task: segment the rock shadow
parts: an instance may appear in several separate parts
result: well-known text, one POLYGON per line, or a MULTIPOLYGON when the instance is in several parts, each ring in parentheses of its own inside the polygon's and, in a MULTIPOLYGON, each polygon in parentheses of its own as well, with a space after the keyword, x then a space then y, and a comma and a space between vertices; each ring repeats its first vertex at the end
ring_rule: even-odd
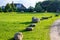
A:
POLYGON ((30 32, 28 31, 24 29, 25 30, 18 31, 23 33, 24 32, 30 32))
POLYGON ((14 38, 9 38, 11 39, 7 39, 10 40, 14 40, 14 38))
POLYGON ((33 22, 23 22, 19 24, 27 24, 25 25, 30 24, 33 22))

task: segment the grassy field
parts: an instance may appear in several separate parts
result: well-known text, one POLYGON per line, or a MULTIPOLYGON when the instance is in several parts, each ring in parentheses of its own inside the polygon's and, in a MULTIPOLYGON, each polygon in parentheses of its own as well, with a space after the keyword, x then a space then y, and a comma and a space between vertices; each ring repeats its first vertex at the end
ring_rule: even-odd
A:
POLYGON ((11 38, 13 38, 15 33, 18 32, 22 32, 24 36, 23 40, 50 40, 49 34, 49 30, 51 26, 56 19, 59 19, 60 15, 59 17, 55 17, 55 13, 21 13, 12 12, 8 13, 0 13, 0 40, 14 40, 11 38), (25 28, 29 25, 31 21, 33 16, 38 17, 36 18, 41 18, 43 16, 53 16, 53 17, 46 20, 42 20, 38 23, 36 23, 36 26, 33 31, 24 31, 25 28))

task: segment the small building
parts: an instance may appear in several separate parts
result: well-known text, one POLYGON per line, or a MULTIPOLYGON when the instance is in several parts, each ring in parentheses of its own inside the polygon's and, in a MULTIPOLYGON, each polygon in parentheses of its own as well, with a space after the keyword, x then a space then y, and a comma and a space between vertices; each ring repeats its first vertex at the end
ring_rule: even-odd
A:
POLYGON ((22 4, 18 3, 14 3, 15 7, 21 9, 26 9, 26 7, 22 4))
POLYGON ((26 9, 26 7, 22 4, 18 3, 14 3, 15 6, 18 10, 18 12, 22 12, 23 10, 23 13, 26 9))

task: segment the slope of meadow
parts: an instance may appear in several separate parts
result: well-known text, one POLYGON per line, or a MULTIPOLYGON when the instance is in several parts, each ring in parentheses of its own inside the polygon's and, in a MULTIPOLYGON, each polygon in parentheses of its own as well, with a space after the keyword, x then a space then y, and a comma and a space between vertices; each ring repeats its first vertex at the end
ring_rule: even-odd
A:
POLYGON ((50 40, 49 35, 49 31, 50 27, 54 21, 60 17, 59 15, 59 17, 55 17, 55 13, 21 13, 12 12, 8 13, 0 13, 0 40, 14 40, 11 38, 13 38, 15 33, 18 32, 22 32, 24 37, 23 40, 50 40), (46 20, 41 20, 40 22, 36 23, 36 26, 33 31, 24 31, 25 28, 29 25, 31 21, 33 16, 38 17, 36 18, 41 18, 43 16, 53 16, 53 17, 46 20))

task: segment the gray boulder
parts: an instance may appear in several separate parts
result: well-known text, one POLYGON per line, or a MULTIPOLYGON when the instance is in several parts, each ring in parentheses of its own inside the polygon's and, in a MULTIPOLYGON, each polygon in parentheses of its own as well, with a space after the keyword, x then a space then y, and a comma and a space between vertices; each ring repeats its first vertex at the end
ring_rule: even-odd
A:
POLYGON ((28 26, 30 27, 35 27, 36 25, 37 24, 33 23, 28 26))
POLYGON ((27 26, 26 31, 32 31, 33 29, 33 27, 28 27, 27 26))
POLYGON ((23 36, 21 32, 19 32, 15 34, 14 37, 15 40, 22 40, 23 38, 23 36))
POLYGON ((34 17, 32 17, 32 23, 36 23, 40 21, 38 18, 34 17))

